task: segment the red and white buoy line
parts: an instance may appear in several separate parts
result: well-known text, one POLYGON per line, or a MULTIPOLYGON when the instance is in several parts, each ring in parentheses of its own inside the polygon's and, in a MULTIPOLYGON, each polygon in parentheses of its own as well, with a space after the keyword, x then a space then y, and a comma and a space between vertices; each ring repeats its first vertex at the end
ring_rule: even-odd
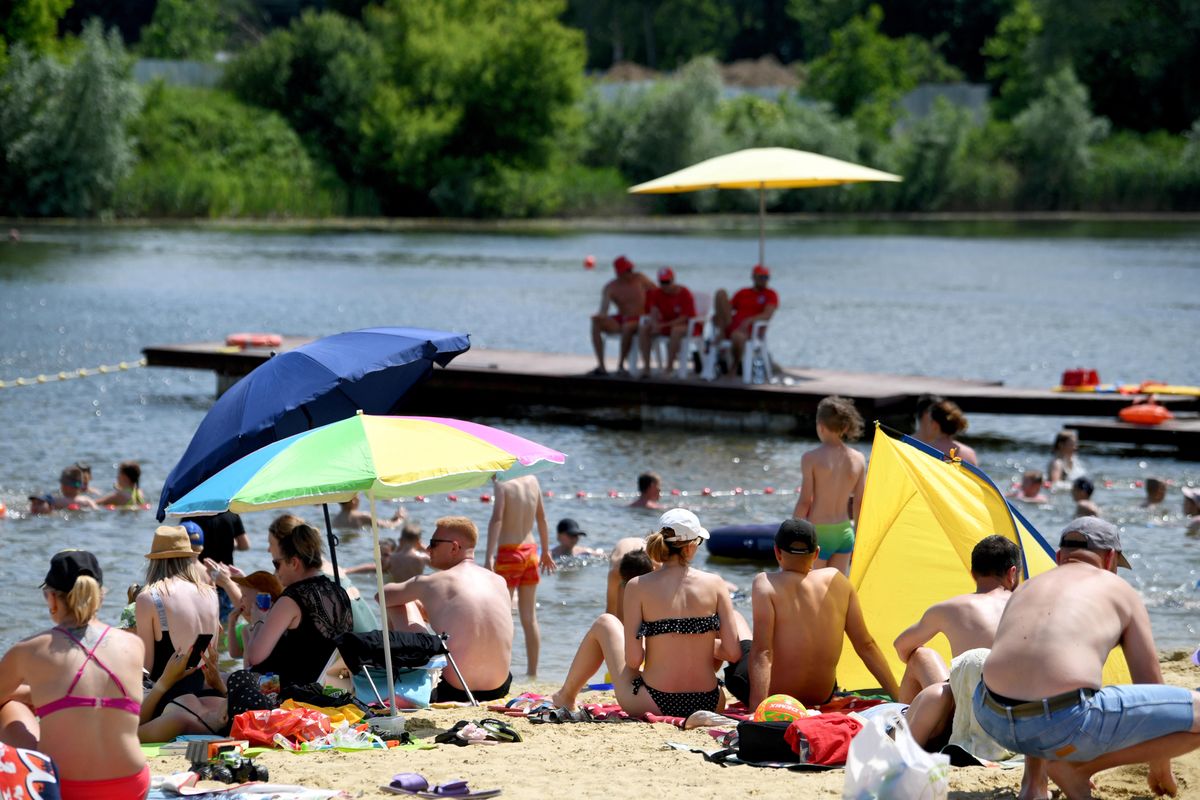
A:
MULTIPOLYGON (((771 486, 767 486, 760 489, 747 489, 743 487, 715 490, 707 486, 697 490, 682 490, 678 488, 663 492, 663 497, 722 497, 792 495, 799 494, 800 486, 793 489, 781 489, 771 486)), ((636 492, 621 492, 611 489, 606 492, 589 492, 581 489, 573 493, 558 493, 553 490, 547 490, 543 492, 544 499, 571 500, 633 500, 641 495, 636 492)), ((471 498, 457 494, 449 494, 442 497, 449 502, 471 501, 471 498)), ((427 503, 437 499, 419 495, 402 501, 427 503)), ((492 495, 484 493, 478 496, 478 502, 487 503, 492 502, 492 495)))

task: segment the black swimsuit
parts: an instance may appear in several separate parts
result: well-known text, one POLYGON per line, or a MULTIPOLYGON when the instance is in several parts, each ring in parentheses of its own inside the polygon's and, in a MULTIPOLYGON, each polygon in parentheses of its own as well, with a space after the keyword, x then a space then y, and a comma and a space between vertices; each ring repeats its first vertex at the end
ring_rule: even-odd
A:
MULTIPOLYGON (((633 681, 633 692, 635 696, 643 686, 663 715, 686 718, 698 710, 716 711, 720 698, 719 686, 709 691, 693 692, 667 692, 656 689, 647 684, 640 675, 633 681)), ((715 614, 706 617, 668 618, 652 621, 642 621, 638 629, 637 638, 668 634, 697 634, 720 631, 720 615, 715 614)))

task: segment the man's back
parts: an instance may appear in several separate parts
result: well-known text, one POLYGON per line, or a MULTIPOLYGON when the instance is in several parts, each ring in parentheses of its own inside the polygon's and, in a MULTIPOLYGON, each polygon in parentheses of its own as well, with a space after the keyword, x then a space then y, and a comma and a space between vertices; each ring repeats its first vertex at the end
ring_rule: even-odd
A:
POLYGON ((536 478, 528 475, 495 484, 497 495, 504 494, 500 508, 501 514, 499 538, 498 545, 513 545, 534 541, 532 532, 540 499, 540 486, 536 478))
POLYGON ((759 574, 755 582, 766 581, 765 589, 774 611, 772 672, 769 693, 787 693, 806 703, 819 703, 827 699, 834 688, 836 667, 841 655, 851 585, 837 569, 823 568, 805 574, 789 571, 759 574))
POLYGON ((1079 688, 1098 688, 1103 685, 1102 669, 1109 652, 1118 644, 1134 615, 1146 613, 1136 592, 1123 580, 1112 573, 1086 564, 1069 562, 1029 580, 1014 592, 999 625, 984 672, 985 683, 993 692, 1015 699, 1035 699, 1049 697, 1079 688))
POLYGON ((971 649, 992 647, 998 626, 1012 592, 999 587, 991 592, 960 595, 933 607, 933 621, 947 638, 953 655, 957 656, 971 649))
MULTIPOLYGON (((503 578, 468 559, 450 568, 421 577, 417 582, 419 596, 434 632, 449 634, 449 645, 464 676, 474 689, 501 685, 508 673, 513 637, 513 623, 509 594, 503 578)), ((457 684, 457 679, 448 674, 446 678, 457 684)))
POLYGON ((404 581, 424 573, 425 567, 429 565, 429 558, 428 554, 413 547, 402 547, 394 551, 389 558, 388 571, 393 581, 404 581))

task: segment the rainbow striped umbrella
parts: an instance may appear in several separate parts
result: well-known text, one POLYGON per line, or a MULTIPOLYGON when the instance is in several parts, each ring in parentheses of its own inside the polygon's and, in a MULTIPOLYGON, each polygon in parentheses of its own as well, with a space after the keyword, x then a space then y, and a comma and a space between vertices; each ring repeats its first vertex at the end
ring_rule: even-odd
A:
MULTIPOLYGON (((475 423, 445 418, 365 415, 360 411, 356 416, 306 431, 263 447, 228 466, 167 507, 167 514, 179 516, 214 514, 227 510, 242 512, 349 500, 358 493, 366 494, 370 502, 377 584, 384 643, 388 641, 387 622, 375 500, 454 491, 483 485, 494 478, 504 481, 564 463, 566 455, 506 432, 475 423)), ((390 647, 384 647, 387 687, 394 687, 390 647)))
POLYGON ((375 500, 456 491, 484 485, 494 477, 502 481, 563 464, 565 455, 513 434, 479 424, 446 418, 359 415, 307 431, 268 445, 231 464, 170 505, 166 512, 178 516, 214 514, 227 510, 240 512, 347 501, 360 492, 375 500))

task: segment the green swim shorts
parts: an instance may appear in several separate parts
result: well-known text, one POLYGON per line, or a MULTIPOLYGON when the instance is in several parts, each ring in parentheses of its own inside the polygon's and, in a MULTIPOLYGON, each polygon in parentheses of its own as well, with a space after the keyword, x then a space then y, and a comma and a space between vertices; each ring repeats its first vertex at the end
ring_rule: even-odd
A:
POLYGON ((829 524, 814 524, 819 550, 819 559, 827 561, 832 555, 853 553, 855 537, 853 524, 851 520, 846 520, 842 522, 829 524))

